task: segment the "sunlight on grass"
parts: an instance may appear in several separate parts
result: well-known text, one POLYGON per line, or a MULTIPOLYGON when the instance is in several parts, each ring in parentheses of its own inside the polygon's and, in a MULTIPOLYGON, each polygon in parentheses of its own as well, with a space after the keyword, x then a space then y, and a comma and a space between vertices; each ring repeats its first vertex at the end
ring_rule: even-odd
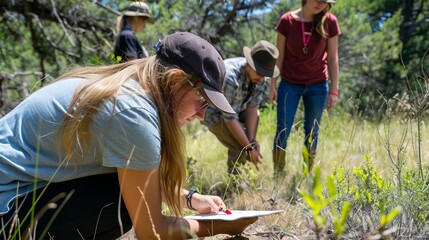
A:
MULTIPOLYGON (((408 127, 399 119, 393 122, 389 130, 394 132, 389 136, 386 132, 386 126, 340 114, 334 111, 329 115, 325 112, 321 124, 316 162, 322 169, 332 170, 335 162, 343 168, 350 170, 364 162, 364 155, 370 155, 374 161, 374 166, 381 170, 390 171, 389 162, 386 152, 385 145, 386 137, 391 137, 390 141, 394 146, 399 144, 401 133, 408 127)), ((187 156, 195 158, 199 176, 196 176, 201 184, 213 184, 227 178, 226 169, 227 150, 206 127, 195 121, 187 129, 187 156)), ((264 109, 261 114, 260 125, 258 130, 257 139, 261 146, 264 159, 259 171, 259 177, 263 179, 272 175, 272 149, 276 123, 275 109, 264 109)), ((288 144, 286 160, 286 167, 289 173, 294 173, 301 170, 302 159, 301 150, 303 143, 303 134, 302 123, 295 125, 288 140, 288 144)), ((416 159, 415 148, 412 141, 408 141, 406 147, 407 158, 416 159)), ((425 124, 423 127, 423 138, 428 140, 428 131, 425 124)), ((410 160, 405 167, 409 168, 416 167, 414 161, 410 160)), ((429 141, 425 140, 423 144, 423 149, 427 149, 429 141)), ((427 159, 427 153, 423 152, 423 159, 427 159)), ((295 121, 300 121, 299 115, 295 121)))
MULTIPOLYGON (((230 194, 225 197, 224 192, 211 191, 218 185, 226 184, 229 180, 226 169, 227 150, 207 128, 198 122, 194 122, 186 127, 187 147, 187 157, 194 159, 193 172, 193 185, 207 194, 216 194, 223 197, 229 208, 233 209, 262 210, 284 209, 284 213, 267 218, 263 218, 246 231, 279 231, 284 233, 293 232, 296 236, 305 237, 314 236, 314 226, 297 190, 302 189, 311 189, 312 177, 306 177, 303 173, 303 165, 302 148, 304 139, 303 135, 302 112, 298 111, 294 127, 288 140, 288 146, 286 152, 286 176, 277 182, 273 178, 272 148, 276 125, 276 111, 272 108, 267 108, 262 111, 257 137, 262 149, 263 161, 258 171, 250 164, 250 169, 256 173, 256 179, 253 179, 253 187, 251 191, 230 194)), ((355 168, 364 168, 366 159, 372 159, 372 165, 382 177, 394 183, 395 177, 392 161, 401 158, 405 159, 404 170, 417 168, 416 160, 418 157, 416 133, 417 129, 415 122, 402 119, 387 119, 380 123, 365 120, 358 117, 340 113, 335 110, 329 114, 325 112, 321 123, 317 154, 315 165, 320 167, 322 182, 337 169, 341 168, 352 176, 355 168)), ((427 150, 429 143, 427 124, 421 123, 421 148, 427 150)), ((428 164, 428 154, 425 150, 421 151, 424 167, 428 164)))

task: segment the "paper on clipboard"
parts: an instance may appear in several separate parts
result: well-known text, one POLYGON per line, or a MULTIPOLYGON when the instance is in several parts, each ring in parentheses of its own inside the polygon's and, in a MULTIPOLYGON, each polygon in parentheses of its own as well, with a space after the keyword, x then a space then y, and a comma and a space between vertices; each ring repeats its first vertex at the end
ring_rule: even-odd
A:
POLYGON ((199 214, 187 216, 183 217, 186 219, 190 219, 206 221, 211 220, 218 220, 231 221, 243 218, 257 217, 269 215, 282 212, 285 210, 260 211, 250 210, 229 210, 233 213, 229 214, 228 214, 221 212, 217 214, 199 214))

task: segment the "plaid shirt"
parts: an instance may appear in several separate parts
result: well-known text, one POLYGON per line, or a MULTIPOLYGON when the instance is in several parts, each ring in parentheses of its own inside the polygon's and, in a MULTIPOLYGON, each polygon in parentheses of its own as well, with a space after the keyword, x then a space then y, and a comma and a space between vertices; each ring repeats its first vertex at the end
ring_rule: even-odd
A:
POLYGON ((239 57, 235 58, 231 58, 224 60, 226 68, 226 75, 223 90, 225 96, 236 113, 237 114, 232 114, 224 113, 218 110, 213 106, 210 105, 206 112, 205 117, 201 124, 203 124, 210 128, 215 124, 222 119, 226 121, 239 118, 238 114, 245 110, 246 108, 251 107, 259 108, 260 105, 263 99, 263 92, 267 82, 266 78, 262 83, 255 84, 251 84, 246 80, 245 71, 246 59, 243 57, 239 57))

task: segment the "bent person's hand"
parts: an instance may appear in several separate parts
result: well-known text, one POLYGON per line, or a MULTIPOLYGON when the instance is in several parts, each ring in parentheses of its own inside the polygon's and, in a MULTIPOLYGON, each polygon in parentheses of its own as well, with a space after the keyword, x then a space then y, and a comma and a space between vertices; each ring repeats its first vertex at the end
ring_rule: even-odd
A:
POLYGON ((260 154, 260 143, 259 145, 258 141, 255 140, 255 148, 260 154))
POLYGON ((259 151, 256 148, 254 149, 250 152, 248 152, 248 155, 247 160, 254 164, 257 169, 259 170, 258 165, 259 164, 261 163, 262 157, 262 156, 259 151))

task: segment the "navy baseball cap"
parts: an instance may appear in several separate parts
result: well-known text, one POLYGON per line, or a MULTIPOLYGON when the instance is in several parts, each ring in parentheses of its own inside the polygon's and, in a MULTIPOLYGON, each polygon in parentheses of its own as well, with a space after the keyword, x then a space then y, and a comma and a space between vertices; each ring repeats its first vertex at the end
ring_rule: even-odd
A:
POLYGON ((223 87, 226 71, 224 63, 222 58, 215 48, 206 40, 190 32, 177 32, 168 35, 155 46, 157 57, 168 64, 174 65, 181 69, 187 73, 197 77, 201 82, 202 87, 210 101, 215 107, 224 112, 229 113, 236 113, 233 109, 226 98, 223 93, 223 87))

